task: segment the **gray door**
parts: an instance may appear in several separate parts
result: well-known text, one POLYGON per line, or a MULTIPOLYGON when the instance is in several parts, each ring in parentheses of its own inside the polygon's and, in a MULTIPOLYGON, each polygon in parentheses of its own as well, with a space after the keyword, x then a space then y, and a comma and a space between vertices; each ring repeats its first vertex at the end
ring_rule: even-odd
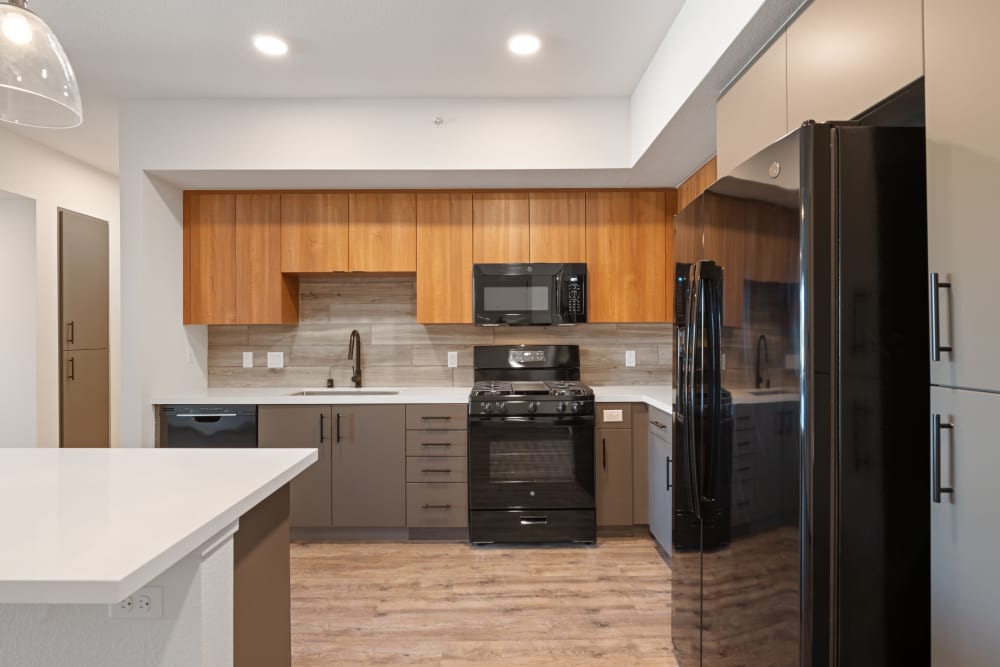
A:
POLYGON ((333 406, 332 521, 334 527, 406 527, 405 478, 405 405, 371 406, 342 406, 333 406))
POLYGON ((108 223, 68 211, 60 211, 60 227, 61 349, 103 349, 108 347, 109 288, 108 256, 109 252, 108 223))
POLYGON ((329 406, 277 406, 261 405, 258 409, 258 446, 269 448, 318 448, 318 461, 304 471, 291 482, 289 525, 294 528, 331 527, 331 410, 329 406))
POLYGON ((71 350, 62 352, 62 400, 61 447, 109 447, 109 378, 107 349, 94 350, 71 350))

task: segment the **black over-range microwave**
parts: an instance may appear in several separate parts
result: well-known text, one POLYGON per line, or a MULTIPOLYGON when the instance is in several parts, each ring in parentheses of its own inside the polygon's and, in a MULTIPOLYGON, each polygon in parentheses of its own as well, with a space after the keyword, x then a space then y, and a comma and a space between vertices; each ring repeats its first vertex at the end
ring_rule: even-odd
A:
POLYGON ((569 325, 586 322, 587 305, 586 263, 519 263, 515 264, 475 264, 473 272, 474 314, 475 324, 483 326, 514 325, 569 325))

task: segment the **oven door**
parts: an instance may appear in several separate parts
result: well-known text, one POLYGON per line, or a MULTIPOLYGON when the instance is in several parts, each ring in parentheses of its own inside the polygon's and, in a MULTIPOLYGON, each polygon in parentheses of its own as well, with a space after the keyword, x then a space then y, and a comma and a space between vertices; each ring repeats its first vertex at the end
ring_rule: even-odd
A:
POLYGON ((594 417, 567 416, 563 417, 508 418, 500 419, 469 419, 469 480, 470 510, 528 509, 593 509, 595 504, 594 459, 594 417))
POLYGON ((474 301, 475 323, 479 325, 548 325, 561 323, 560 311, 559 276, 562 270, 562 264, 476 264, 474 268, 474 301))

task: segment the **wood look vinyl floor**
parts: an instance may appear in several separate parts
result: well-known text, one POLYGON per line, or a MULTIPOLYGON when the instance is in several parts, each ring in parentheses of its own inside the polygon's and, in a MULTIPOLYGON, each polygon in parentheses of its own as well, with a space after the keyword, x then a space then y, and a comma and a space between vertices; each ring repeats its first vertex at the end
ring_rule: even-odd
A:
POLYGON ((294 667, 349 665, 413 665, 441 667, 472 665, 675 666, 670 637, 671 571, 658 554, 650 538, 602 538, 598 546, 518 547, 475 547, 459 543, 353 543, 297 542, 291 545, 292 647, 294 667))

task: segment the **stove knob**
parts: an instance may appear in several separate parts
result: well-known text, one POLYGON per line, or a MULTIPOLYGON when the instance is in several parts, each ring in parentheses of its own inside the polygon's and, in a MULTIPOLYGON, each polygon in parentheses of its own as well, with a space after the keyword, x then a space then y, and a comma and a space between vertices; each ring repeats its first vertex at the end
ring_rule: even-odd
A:
POLYGON ((488 415, 492 413, 494 407, 492 403, 484 403, 482 406, 482 413, 488 415))
POLYGON ((577 402, 573 402, 571 405, 571 411, 575 413, 580 412, 580 411, 582 407, 581 403, 577 402))
POLYGON ((565 412, 567 408, 567 404, 564 402, 559 402, 561 403, 557 404, 556 409, 559 413, 563 413, 565 412))
POLYGON ((533 401, 528 403, 527 408, 529 413, 536 413, 539 406, 538 402, 533 401))

